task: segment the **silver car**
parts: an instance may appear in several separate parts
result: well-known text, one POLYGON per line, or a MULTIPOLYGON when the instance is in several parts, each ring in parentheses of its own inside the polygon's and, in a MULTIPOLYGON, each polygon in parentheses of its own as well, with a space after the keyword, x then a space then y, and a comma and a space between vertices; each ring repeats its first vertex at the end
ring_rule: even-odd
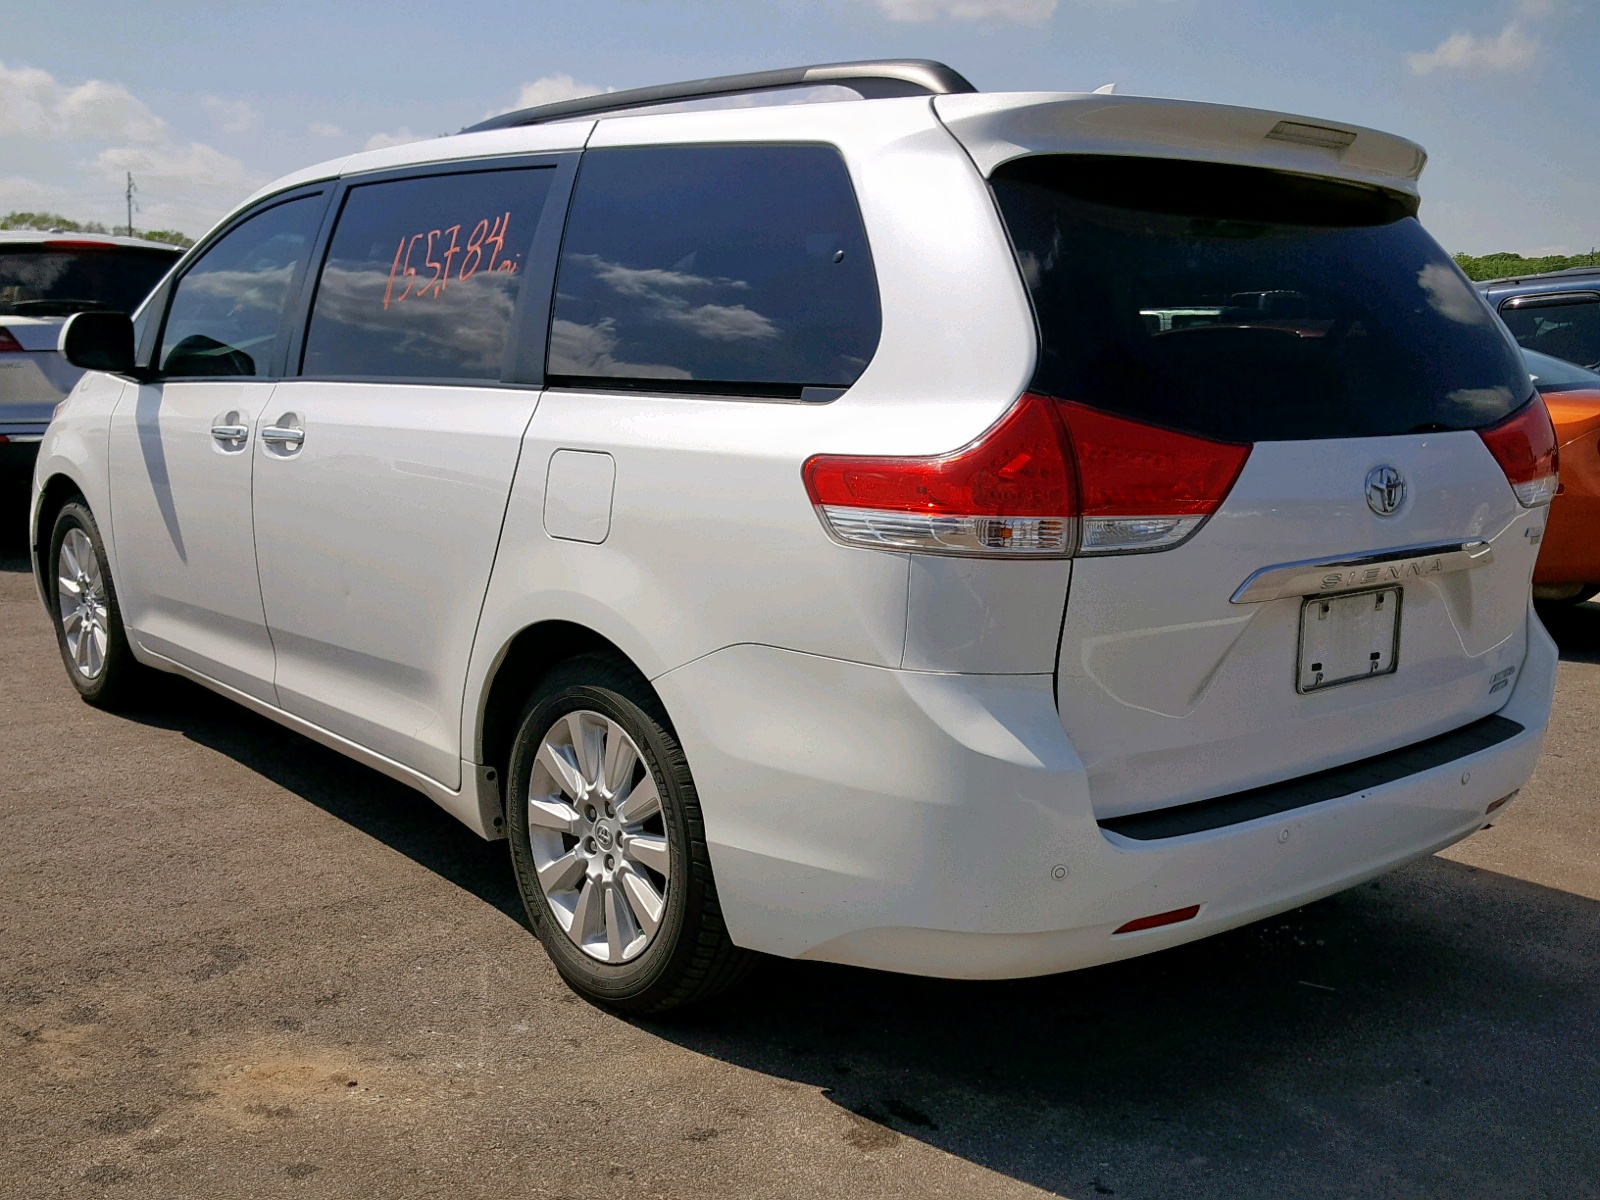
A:
POLYGON ((0 233, 0 464, 9 469, 30 468, 54 407, 69 393, 83 372, 58 355, 57 343, 61 327, 70 315, 84 311, 132 312, 182 253, 177 248, 140 239, 96 234, 5 230, 0 233))

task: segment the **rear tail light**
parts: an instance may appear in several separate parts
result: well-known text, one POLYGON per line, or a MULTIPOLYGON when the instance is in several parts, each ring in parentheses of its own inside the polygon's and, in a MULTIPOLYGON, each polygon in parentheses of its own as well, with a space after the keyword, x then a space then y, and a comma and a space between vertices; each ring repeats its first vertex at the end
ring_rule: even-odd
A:
POLYGON ((1080 404, 1060 404, 1077 463, 1082 517, 1080 554, 1119 553, 1170 548, 1188 539, 1225 500, 1251 451, 1248 445, 1218 442, 1120 418, 1080 404))
POLYGON ((1558 448, 1552 421, 1542 397, 1536 393, 1530 401, 1496 425, 1479 431, 1481 438, 1504 472, 1520 503, 1525 507, 1534 507, 1548 503, 1556 493, 1558 482, 1558 448))
POLYGON ((902 551, 1012 558, 1125 553, 1165 549, 1185 541, 1221 505, 1249 454, 1250 446, 1220 443, 1115 417, 1088 407, 1029 393, 975 442, 950 454, 926 457, 813 456, 802 468, 805 486, 828 531, 844 544, 902 551))
POLYGON ((0 353, 9 352, 22 352, 23 348, 6 328, 0 327, 0 353))

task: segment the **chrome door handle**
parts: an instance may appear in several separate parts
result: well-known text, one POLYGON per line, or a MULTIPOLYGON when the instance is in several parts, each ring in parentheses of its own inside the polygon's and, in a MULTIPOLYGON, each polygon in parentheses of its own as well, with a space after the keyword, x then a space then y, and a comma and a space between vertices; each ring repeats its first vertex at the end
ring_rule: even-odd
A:
POLYGON ((213 438, 219 441, 236 442, 241 442, 248 438, 249 427, 242 424, 218 424, 212 426, 211 431, 213 438))
POLYGON ((262 441, 272 445, 285 446, 298 446, 304 442, 304 431, 300 428, 277 426, 265 426, 260 432, 260 437, 262 441))

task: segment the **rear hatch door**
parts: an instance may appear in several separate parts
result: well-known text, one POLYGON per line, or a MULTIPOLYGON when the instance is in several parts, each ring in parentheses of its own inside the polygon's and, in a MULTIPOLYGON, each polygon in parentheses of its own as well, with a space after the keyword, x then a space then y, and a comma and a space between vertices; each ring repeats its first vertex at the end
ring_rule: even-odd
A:
POLYGON ((1047 154, 1015 158, 993 171, 992 185, 1035 305, 1042 345, 1032 391, 1181 435, 1250 448, 1244 465, 1211 518, 1176 546, 1084 544, 1072 575, 1059 656, 1058 699, 1063 724, 1089 769, 1096 813, 1103 818, 1165 807, 1288 779, 1418 742, 1491 713, 1505 702, 1523 656, 1529 581, 1547 508, 1523 503, 1482 431, 1547 421, 1514 345, 1454 263, 1414 219, 1415 199, 1400 191, 1252 166, 1106 155, 1047 154))

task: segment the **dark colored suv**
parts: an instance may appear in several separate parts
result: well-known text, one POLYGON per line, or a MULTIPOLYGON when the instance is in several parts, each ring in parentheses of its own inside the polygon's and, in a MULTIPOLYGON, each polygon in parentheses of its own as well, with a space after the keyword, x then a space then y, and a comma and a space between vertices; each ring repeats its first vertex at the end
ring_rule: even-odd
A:
POLYGON ((1522 347, 1560 358, 1591 369, 1600 368, 1600 266, 1590 266, 1536 275, 1506 278, 1483 282, 1477 285, 1522 347))

